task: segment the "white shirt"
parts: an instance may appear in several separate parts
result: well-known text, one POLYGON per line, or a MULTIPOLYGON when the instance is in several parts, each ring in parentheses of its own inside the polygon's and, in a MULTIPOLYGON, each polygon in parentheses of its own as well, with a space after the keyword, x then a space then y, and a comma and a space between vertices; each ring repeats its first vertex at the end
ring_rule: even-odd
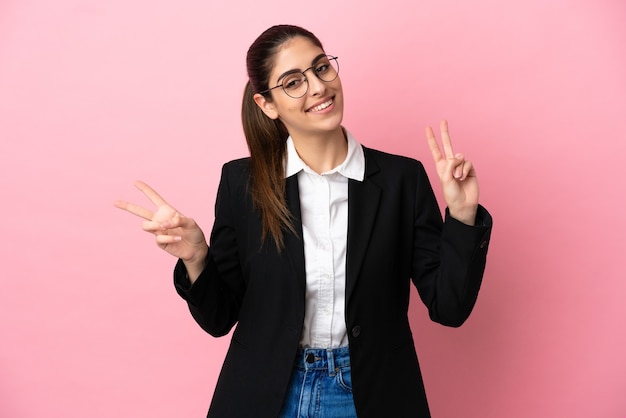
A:
POLYGON ((300 343, 301 347, 332 348, 349 345, 345 321, 345 300, 347 229, 348 225, 348 179, 363 181, 365 170, 365 160, 362 146, 346 131, 348 150, 345 161, 330 171, 318 174, 305 164, 298 154, 291 136, 287 140, 286 177, 297 174, 299 189, 305 260, 306 284, 305 314, 304 325, 300 343))

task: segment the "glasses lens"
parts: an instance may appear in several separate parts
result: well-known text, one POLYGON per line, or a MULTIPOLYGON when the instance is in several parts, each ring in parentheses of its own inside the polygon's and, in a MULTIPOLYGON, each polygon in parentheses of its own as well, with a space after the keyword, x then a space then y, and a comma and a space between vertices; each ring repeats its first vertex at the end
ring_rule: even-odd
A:
MULTIPOLYGON (((281 84, 284 91, 287 95, 293 98, 301 98, 307 93, 308 87, 308 82, 305 73, 294 72, 284 77, 281 84)), ((321 58, 315 65, 310 68, 319 79, 326 82, 331 82, 337 78, 339 69, 338 65, 337 58, 329 55, 321 58)))
POLYGON ((300 73, 294 73, 290 74, 283 78, 282 83, 282 87, 286 94, 293 98, 297 98, 301 97, 305 95, 307 90, 307 82, 304 74, 300 73))
POLYGON ((315 65, 314 70, 317 77, 322 80, 328 82, 333 81, 337 77, 339 69, 337 59, 336 57, 329 56, 325 56, 315 65))

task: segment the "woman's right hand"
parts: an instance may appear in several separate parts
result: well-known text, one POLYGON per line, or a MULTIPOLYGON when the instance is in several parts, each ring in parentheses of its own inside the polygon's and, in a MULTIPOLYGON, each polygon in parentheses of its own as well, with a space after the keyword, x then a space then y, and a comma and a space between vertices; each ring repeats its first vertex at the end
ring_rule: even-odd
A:
POLYGON ((154 212, 141 206, 120 200, 116 201, 114 205, 119 208, 144 219, 142 226, 143 230, 154 235, 158 246, 170 254, 183 260, 192 283, 201 272, 205 265, 205 259, 208 252, 208 246, 203 232, 193 219, 185 216, 169 204, 153 189, 144 182, 136 181, 135 186, 157 207, 154 212))

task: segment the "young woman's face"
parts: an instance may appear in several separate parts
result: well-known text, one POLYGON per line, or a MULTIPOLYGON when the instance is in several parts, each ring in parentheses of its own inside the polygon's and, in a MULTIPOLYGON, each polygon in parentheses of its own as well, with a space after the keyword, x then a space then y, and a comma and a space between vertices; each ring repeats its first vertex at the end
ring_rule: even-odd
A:
MULTIPOLYGON (((340 128, 343 115, 343 99, 341 82, 339 76, 329 82, 323 81, 315 75, 315 67, 305 72, 308 86, 308 91, 301 98, 293 98, 287 95, 281 87, 271 90, 273 100, 269 102, 259 95, 255 97, 257 103, 270 118, 280 118, 293 137, 309 136, 332 132, 340 128)), ((302 71, 318 64, 325 56, 325 52, 305 37, 296 37, 284 44, 274 58, 274 67, 269 78, 269 86, 273 87, 283 83, 284 74, 293 70, 302 71)))

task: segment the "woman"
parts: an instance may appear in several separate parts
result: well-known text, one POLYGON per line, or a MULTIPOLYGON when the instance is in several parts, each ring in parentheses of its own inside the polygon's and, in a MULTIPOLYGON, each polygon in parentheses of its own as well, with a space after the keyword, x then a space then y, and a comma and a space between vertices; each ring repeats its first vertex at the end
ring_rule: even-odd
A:
POLYGON ((411 279, 434 321, 450 326, 460 326, 470 314, 476 300, 483 274, 491 228, 490 214, 478 204, 478 185, 473 164, 453 152, 445 121, 441 125, 442 152, 431 128, 426 133, 448 207, 444 222, 422 164, 409 158, 390 155, 361 146, 342 126, 343 95, 336 56, 327 55, 317 37, 300 27, 282 25, 269 28, 251 45, 247 56, 248 82, 243 99, 242 120, 251 157, 224 164, 216 201, 215 218, 209 245, 195 220, 181 214, 143 182, 136 185, 157 207, 155 212, 120 200, 115 205, 145 219, 143 229, 155 235, 158 246, 180 259, 175 268, 175 285, 199 325, 213 336, 223 336, 236 326, 208 414, 212 417, 429 417, 429 411, 407 316, 411 279))

